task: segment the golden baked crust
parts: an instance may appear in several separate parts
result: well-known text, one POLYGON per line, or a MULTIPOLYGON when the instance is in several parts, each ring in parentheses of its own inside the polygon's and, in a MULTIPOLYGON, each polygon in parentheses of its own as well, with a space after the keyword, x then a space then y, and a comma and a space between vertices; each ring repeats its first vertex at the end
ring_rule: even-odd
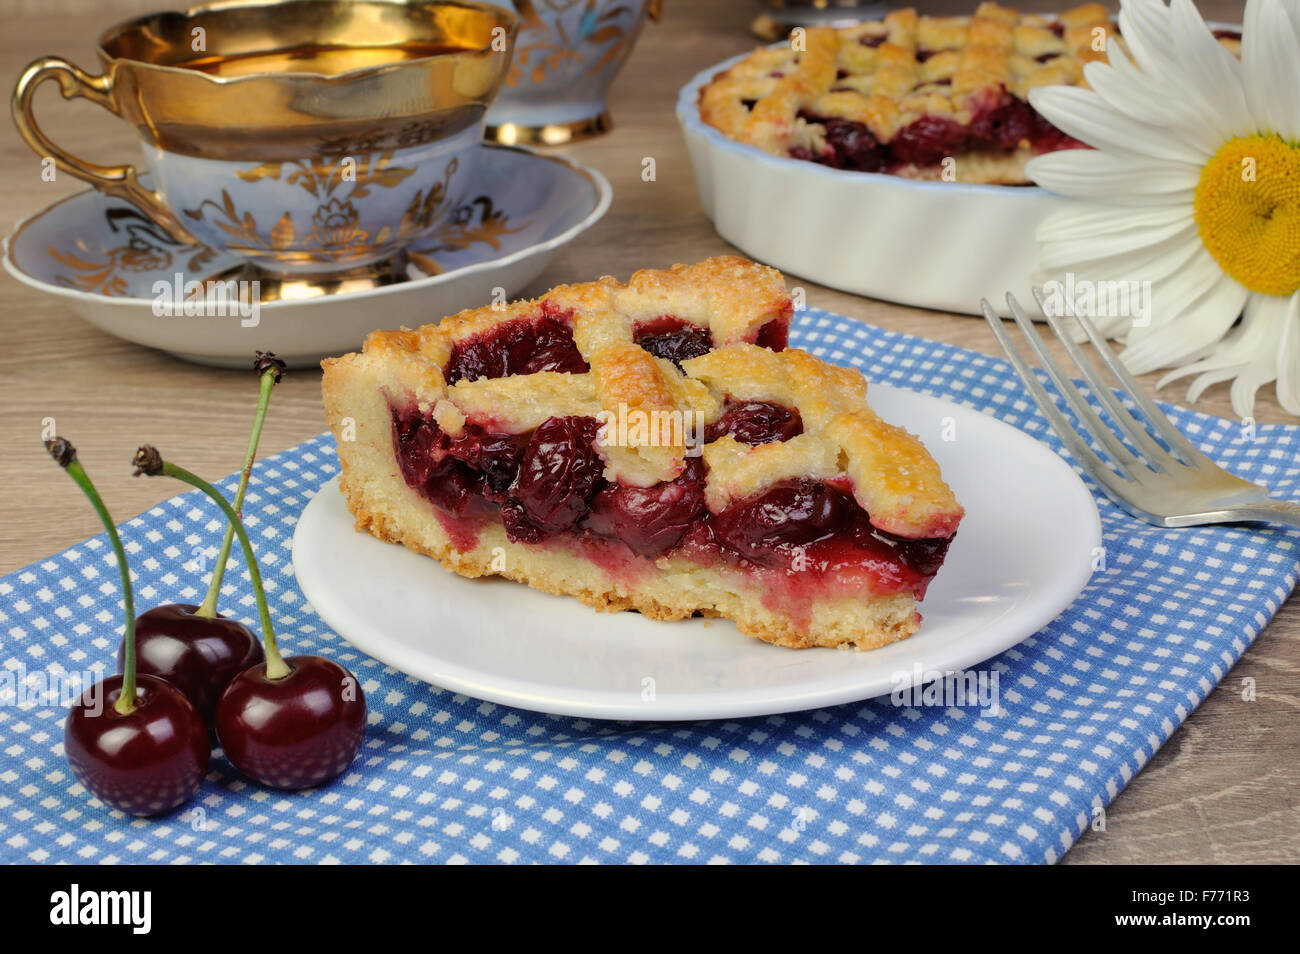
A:
MULTIPOLYGON (((1030 89, 1047 85, 1086 85, 1082 66, 1094 60, 1104 61, 1107 40, 1124 43, 1103 4, 1089 3, 1069 9, 1052 19, 983 2, 970 17, 918 16, 914 9, 894 10, 883 19, 842 29, 809 28, 803 36, 803 50, 794 44, 760 49, 723 72, 700 91, 700 117, 730 138, 778 155, 810 159, 840 168, 886 172, 910 178, 941 179, 940 159, 954 159, 949 180, 989 184, 1024 184, 1024 162, 1039 152, 1081 146, 1049 126, 1026 105, 1030 89), (894 150, 905 130, 922 119, 931 125, 944 120, 977 132, 953 150, 917 163, 910 143, 894 150), (848 165, 828 140, 827 119, 860 123, 883 148, 848 165), (1013 142, 1014 133, 992 130, 1008 105, 1040 124, 1013 142)), ((1236 52, 1240 42, 1227 37, 1220 42, 1236 52)))
POLYGON ((403 477, 394 446, 394 409, 414 409, 453 438, 472 423, 494 433, 528 434, 551 417, 612 417, 646 411, 656 424, 619 442, 596 442, 606 481, 646 488, 680 476, 701 437, 681 422, 714 423, 731 402, 765 401, 797 410, 804 432, 783 441, 750 446, 727 434, 704 444, 704 497, 714 513, 793 478, 830 481, 852 493, 875 527, 900 539, 951 538, 964 512, 917 438, 880 420, 867 404, 867 382, 857 371, 827 364, 800 350, 775 351, 753 343, 767 323, 788 321, 790 305, 780 273, 732 256, 664 270, 637 272, 625 285, 612 278, 558 287, 535 301, 469 310, 419 329, 371 333, 362 352, 324 361, 323 399, 342 462, 341 486, 360 528, 427 554, 464 576, 497 573, 551 592, 569 593, 598 608, 633 608, 661 620, 701 613, 736 619, 743 631, 786 646, 875 646, 911 634, 919 619, 911 592, 873 591, 859 582, 849 593, 828 586, 805 612, 771 604, 771 582, 724 565, 703 565, 676 551, 655 558, 635 557, 619 572, 608 572, 584 556, 586 543, 561 535, 533 545, 511 540, 497 519, 461 535, 403 477), (590 370, 584 374, 552 371, 458 380, 448 364, 458 348, 499 326, 539 315, 562 316, 590 370), (668 316, 710 327, 715 350, 676 365, 634 343, 636 324, 668 316))

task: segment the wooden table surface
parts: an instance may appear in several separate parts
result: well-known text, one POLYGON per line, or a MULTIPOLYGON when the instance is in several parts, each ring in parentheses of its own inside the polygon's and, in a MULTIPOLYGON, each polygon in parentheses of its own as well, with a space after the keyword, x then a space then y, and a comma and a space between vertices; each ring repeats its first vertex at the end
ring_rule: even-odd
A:
MULTIPOLYGON (((4 276, 0 277, 3 337, 0 359, 0 443, 11 451, 0 459, 5 511, 0 528, 0 573, 9 572, 95 533, 101 528, 70 483, 57 474, 39 445, 43 418, 54 417, 59 431, 73 440, 120 521, 177 492, 171 483, 131 479, 127 463, 136 444, 148 440, 196 471, 215 477, 239 468, 256 393, 251 374, 197 367, 110 337, 72 316, 63 305, 4 276)), ((1293 597, 1236 667, 1110 808, 1105 832, 1087 832, 1064 862, 1241 863, 1300 861, 1300 608, 1293 597), (1242 701, 1241 681, 1250 676, 1257 683, 1257 700, 1242 701)), ((759 6, 752 0, 668 0, 664 22, 649 25, 610 98, 617 126, 611 134, 562 151, 605 172, 616 192, 606 218, 564 250, 526 294, 534 295, 555 284, 694 260, 733 250, 716 235, 699 208, 689 161, 672 114, 677 89, 698 70, 755 45, 746 28, 759 6), (642 158, 656 158, 657 181, 641 181, 642 158)), ((0 39, 0 74, 11 84, 24 64, 39 55, 56 53, 93 68, 93 41, 103 27, 160 5, 154 0, 0 0, 7 27, 0 39)), ((804 283, 809 302, 878 326, 996 354, 998 349, 982 320, 918 310, 855 297, 804 283)), ((0 141, 0 223, 8 227, 82 185, 66 176, 44 183, 37 160, 7 123, 0 141)), ((47 87, 36 104, 48 132, 58 141, 104 161, 134 155, 128 130, 88 103, 64 103, 47 87)), ((261 448, 266 453, 282 450, 324 430, 317 372, 296 372, 276 389, 261 448)), ((1262 423, 1289 423, 1269 388, 1263 389, 1255 417, 1262 423)), ((1241 2, 1202 0, 1201 9, 1218 19, 1240 19, 1241 2)), ((1205 395, 1198 409, 1232 418, 1224 385, 1205 395)), ((918 4, 925 12, 966 12, 975 0, 918 4)), ((1182 392, 1170 388, 1161 397, 1182 400, 1182 392)), ((1030 2, 1021 6, 1050 9, 1054 4, 1030 2)))

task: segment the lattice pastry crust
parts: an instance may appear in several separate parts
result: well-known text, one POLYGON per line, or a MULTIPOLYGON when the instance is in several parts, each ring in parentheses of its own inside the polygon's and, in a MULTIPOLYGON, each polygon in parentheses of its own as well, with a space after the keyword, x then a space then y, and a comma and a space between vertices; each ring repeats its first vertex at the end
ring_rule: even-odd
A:
MULTIPOLYGON (((1023 183, 1023 162, 1038 152, 1079 145, 1047 125, 1026 103, 1029 90, 1043 85, 1084 85, 1083 65, 1106 58, 1105 41, 1118 35, 1105 7, 1094 2, 1065 11, 1056 18, 1026 14, 985 1, 971 17, 920 17, 913 8, 893 11, 883 19, 840 30, 817 28, 807 30, 802 51, 789 44, 761 49, 725 71, 701 91, 701 117, 729 137, 777 155, 811 159, 844 168, 890 172, 908 177, 937 178, 937 158, 952 157, 960 182, 1023 183), (862 168, 866 159, 849 166, 826 119, 856 124, 879 144, 881 168, 862 168), (954 148, 934 152, 946 139, 954 148), (956 132, 958 128, 978 133, 967 138, 956 132)), ((865 147, 857 150, 868 159, 874 154, 865 147)))

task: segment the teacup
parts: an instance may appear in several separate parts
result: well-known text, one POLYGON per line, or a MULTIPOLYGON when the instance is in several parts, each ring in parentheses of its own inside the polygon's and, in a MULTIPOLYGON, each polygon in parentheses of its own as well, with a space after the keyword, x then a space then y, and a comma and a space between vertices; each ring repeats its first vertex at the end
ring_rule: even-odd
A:
POLYGON ((506 84, 488 114, 487 137, 501 143, 562 144, 605 132, 613 125, 606 107, 606 93, 629 56, 647 18, 659 19, 661 0, 491 0, 501 6, 513 9, 520 17, 520 30, 506 84))
POLYGON ((211 2, 177 12, 153 14, 111 28, 98 39, 103 74, 94 77, 59 57, 44 57, 26 67, 13 93, 14 124, 32 149, 62 170, 133 204, 178 240, 226 251, 276 276, 343 272, 395 257, 403 247, 433 232, 456 205, 482 136, 484 118, 509 65, 518 18, 494 5, 453 0, 256 0, 252 3, 211 2), (72 156, 45 136, 32 115, 32 93, 46 79, 56 79, 64 98, 83 97, 104 107, 136 128, 148 164, 149 184, 144 185, 131 165, 107 166, 72 156))

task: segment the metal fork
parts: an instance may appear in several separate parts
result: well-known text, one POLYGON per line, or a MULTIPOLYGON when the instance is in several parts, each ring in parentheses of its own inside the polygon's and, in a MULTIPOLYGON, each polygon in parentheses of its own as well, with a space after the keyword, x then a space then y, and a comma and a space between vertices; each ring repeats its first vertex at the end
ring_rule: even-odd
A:
POLYGON ((1211 461, 1183 435, 1140 388, 1087 316, 1074 315, 1128 398, 1141 412, 1145 425, 1124 406, 1090 361, 1086 360, 1061 316, 1052 314, 1039 287, 1033 293, 1048 323, 1119 433, 1103 421, 1052 356, 1036 328, 1013 295, 1007 294, 1007 302, 1015 321, 1057 389, 1077 417, 1083 430, 1103 447, 1110 461, 1103 460, 1066 418, 1032 370, 988 300, 981 300, 982 313, 1032 396, 1072 454, 1120 506, 1138 518, 1161 527, 1181 527, 1219 523, 1265 521, 1300 526, 1300 505, 1270 497, 1266 488, 1236 476, 1211 461))

